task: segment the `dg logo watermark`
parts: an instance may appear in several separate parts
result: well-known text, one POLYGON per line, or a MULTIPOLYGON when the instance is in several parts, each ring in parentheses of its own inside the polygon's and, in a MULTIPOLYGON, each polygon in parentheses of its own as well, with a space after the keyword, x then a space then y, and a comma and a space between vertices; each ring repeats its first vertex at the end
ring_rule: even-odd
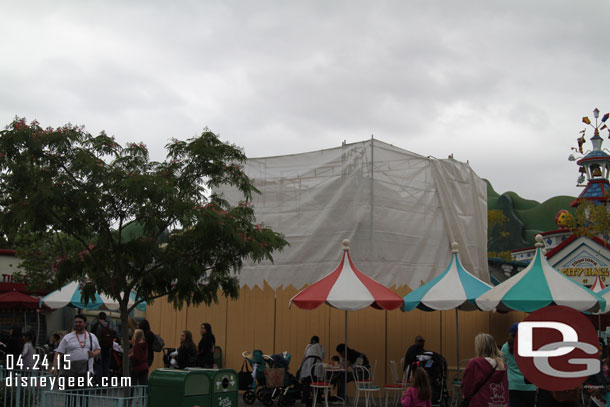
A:
POLYGON ((590 376, 599 372, 601 367, 599 358, 600 354, 599 343, 596 330, 590 321, 581 313, 573 309, 563 306, 549 306, 534 312, 518 325, 518 331, 514 346, 514 355, 519 368, 526 379, 540 388, 547 390, 556 391, 572 389, 580 385, 590 376))

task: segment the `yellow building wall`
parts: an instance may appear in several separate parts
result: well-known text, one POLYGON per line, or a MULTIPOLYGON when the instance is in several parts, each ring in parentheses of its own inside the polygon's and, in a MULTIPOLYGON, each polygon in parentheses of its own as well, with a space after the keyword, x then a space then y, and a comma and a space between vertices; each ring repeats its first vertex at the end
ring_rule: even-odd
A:
MULTIPOLYGON (((292 355, 290 370, 294 374, 301 363, 304 350, 312 335, 317 335, 326 349, 326 361, 336 354, 335 347, 345 341, 345 312, 325 305, 310 311, 288 306, 289 300, 299 291, 291 286, 274 290, 266 284, 263 288, 242 288, 238 300, 227 299, 219 295, 219 302, 210 306, 185 307, 177 311, 164 299, 157 300, 147 308, 147 317, 154 332, 160 334, 168 347, 176 347, 179 343, 180 332, 185 329, 192 331, 195 344, 200 340, 199 328, 203 322, 210 323, 218 345, 223 348, 223 366, 239 371, 243 363, 242 352, 260 349, 267 355, 287 351, 292 355)), ((482 331, 494 335, 499 347, 507 340, 510 325, 525 318, 525 313, 515 312, 503 314, 492 312, 457 312, 459 323, 456 337, 456 314, 455 310, 427 312, 418 310, 403 312, 399 310, 385 311, 368 308, 360 311, 347 312, 348 326, 348 346, 366 354, 372 366, 377 360, 375 382, 380 385, 392 381, 389 360, 394 360, 401 370, 400 362, 409 346, 413 344, 415 336, 422 335, 426 340, 426 349, 440 353, 447 359, 451 377, 455 373, 457 366, 457 336, 459 340, 461 370, 474 354, 474 337, 482 331)), ((153 368, 163 367, 161 353, 156 353, 153 368)), ((407 287, 393 288, 401 297, 411 291, 407 287)))

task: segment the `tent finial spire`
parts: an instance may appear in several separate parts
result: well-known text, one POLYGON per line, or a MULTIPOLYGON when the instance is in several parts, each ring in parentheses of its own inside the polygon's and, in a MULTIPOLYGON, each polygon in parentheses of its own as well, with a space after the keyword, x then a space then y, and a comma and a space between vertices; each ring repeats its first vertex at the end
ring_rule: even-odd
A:
POLYGON ((451 243, 451 249, 452 253, 458 253, 459 251, 459 247, 458 243, 454 241, 454 242, 451 243))
POLYGON ((348 239, 344 239, 343 241, 344 251, 349 251, 350 249, 350 241, 348 239))
POLYGON ((544 247, 543 238, 541 234, 537 234, 535 237, 536 242, 535 247, 539 248, 543 248, 544 247))

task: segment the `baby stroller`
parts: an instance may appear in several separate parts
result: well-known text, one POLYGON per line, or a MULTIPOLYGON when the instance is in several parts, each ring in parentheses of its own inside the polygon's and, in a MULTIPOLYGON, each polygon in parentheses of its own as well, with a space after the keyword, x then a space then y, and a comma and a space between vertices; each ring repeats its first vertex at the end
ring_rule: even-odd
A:
POLYGON ((432 406, 443 407, 448 405, 449 395, 448 397, 447 380, 447 371, 448 369, 446 359, 441 355, 435 352, 425 352, 417 356, 417 361, 410 366, 410 371, 413 372, 418 368, 424 368, 428 374, 432 391, 432 406))
POLYGON ((287 352, 270 356, 261 354, 263 353, 259 349, 251 353, 243 352, 242 355, 247 362, 252 367, 254 380, 252 384, 252 389, 246 391, 243 395, 243 400, 248 404, 253 404, 257 398, 266 406, 272 406, 276 400, 281 407, 292 405, 301 395, 300 386, 295 377, 288 372, 291 355, 287 352))
POLYGON ((264 386, 265 380, 264 372, 267 366, 271 364, 270 360, 271 360, 270 356, 264 355, 261 350, 255 350, 251 353, 246 351, 242 352, 242 356, 252 369, 252 375, 253 379, 251 389, 245 392, 242 397, 245 403, 250 405, 254 403, 264 386))
POLYGON ((162 357, 165 369, 166 368, 172 368, 171 361, 172 358, 170 354, 177 350, 175 349, 177 348, 163 348, 163 355, 162 357))
POLYGON ((289 367, 291 356, 287 351, 280 354, 271 355, 271 368, 267 370, 266 377, 266 386, 263 391, 263 402, 268 406, 274 403, 272 402, 277 400, 279 407, 285 407, 295 404, 296 400, 302 398, 302 388, 301 384, 296 377, 289 372, 289 367), (270 379, 274 370, 277 371, 276 377, 277 383, 270 383, 270 379), (282 386, 276 387, 279 383, 282 386))

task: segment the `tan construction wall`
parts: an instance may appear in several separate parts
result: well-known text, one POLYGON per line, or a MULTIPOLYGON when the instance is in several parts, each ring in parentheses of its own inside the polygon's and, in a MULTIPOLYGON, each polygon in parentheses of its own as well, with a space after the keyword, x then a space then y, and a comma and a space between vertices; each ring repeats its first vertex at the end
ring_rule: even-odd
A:
MULTIPOLYGON (((177 311, 163 299, 156 300, 146 311, 153 332, 160 334, 168 347, 176 347, 179 343, 180 332, 185 329, 191 330, 196 343, 200 340, 199 328, 202 322, 210 323, 218 345, 223 348, 223 366, 239 371, 243 361, 241 352, 261 349, 266 355, 286 351, 292 354, 290 369, 294 374, 301 363, 304 350, 312 335, 318 335, 327 352, 326 359, 336 354, 335 349, 336 345, 344 342, 345 330, 345 312, 325 305, 311 311, 302 310, 294 306, 288 309, 288 301, 299 291, 291 287, 274 290, 266 284, 264 289, 243 287, 239 299, 234 301, 219 296, 219 302, 210 306, 187 307, 177 311)), ((369 308, 361 311, 348 312, 348 346, 366 354, 372 364, 377 360, 375 382, 380 385, 392 381, 389 360, 394 360, 399 364, 407 349, 413 342, 416 335, 423 335, 426 339, 426 349, 441 353, 447 360, 451 376, 456 369, 456 314, 455 310, 427 312, 417 310, 409 312, 395 311, 382 311, 369 308)), ((478 311, 466 312, 459 311, 460 364, 462 369, 474 353, 474 336, 481 331, 493 334, 500 348, 507 338, 509 325, 525 318, 525 313, 515 312, 505 314, 478 311)), ((402 297, 411 291, 407 286, 393 289, 402 297)), ((153 369, 162 367, 161 353, 156 353, 153 369)))

